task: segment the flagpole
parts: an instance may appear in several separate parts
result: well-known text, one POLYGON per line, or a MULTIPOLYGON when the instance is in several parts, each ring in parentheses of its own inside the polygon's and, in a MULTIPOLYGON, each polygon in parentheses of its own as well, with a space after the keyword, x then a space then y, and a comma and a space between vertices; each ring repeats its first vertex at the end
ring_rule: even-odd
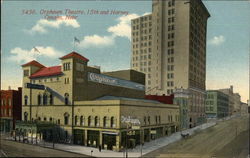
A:
POLYGON ((73 51, 75 51, 75 39, 74 37, 74 42, 73 51))

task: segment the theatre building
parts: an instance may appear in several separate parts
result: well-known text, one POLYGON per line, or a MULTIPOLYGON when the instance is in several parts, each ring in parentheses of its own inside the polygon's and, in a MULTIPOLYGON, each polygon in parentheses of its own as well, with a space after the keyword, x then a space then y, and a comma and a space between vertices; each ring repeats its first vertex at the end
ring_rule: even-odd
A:
POLYGON ((101 73, 100 68, 88 66, 88 59, 75 52, 73 52, 60 58, 61 60, 61 66, 57 66, 47 67, 36 61, 32 61, 26 64, 22 65, 23 71, 22 116, 23 120, 16 128, 16 133, 35 139, 42 139, 48 141, 54 141, 66 143, 72 143, 87 146, 97 147, 100 146, 105 149, 119 151, 125 147, 126 141, 129 148, 133 147, 141 143, 173 133, 179 130, 179 107, 175 105, 164 104, 157 101, 149 100, 144 99, 145 95, 145 74, 132 70, 125 70, 101 73))

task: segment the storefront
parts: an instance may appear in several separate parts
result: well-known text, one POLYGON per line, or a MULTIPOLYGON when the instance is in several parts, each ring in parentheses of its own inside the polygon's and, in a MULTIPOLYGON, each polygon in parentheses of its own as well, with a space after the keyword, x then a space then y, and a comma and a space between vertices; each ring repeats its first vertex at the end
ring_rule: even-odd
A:
POLYGON ((94 147, 98 147, 99 146, 99 142, 100 138, 99 140, 100 132, 99 131, 89 130, 87 132, 87 146, 94 147))
POLYGON ((102 142, 103 140, 102 144, 102 148, 109 150, 113 150, 113 149, 116 145, 116 138, 118 134, 117 133, 107 132, 102 132, 102 142))
POLYGON ((85 134, 85 130, 78 129, 74 129, 74 137, 73 135, 74 140, 74 144, 81 145, 85 145, 84 142, 85 134))

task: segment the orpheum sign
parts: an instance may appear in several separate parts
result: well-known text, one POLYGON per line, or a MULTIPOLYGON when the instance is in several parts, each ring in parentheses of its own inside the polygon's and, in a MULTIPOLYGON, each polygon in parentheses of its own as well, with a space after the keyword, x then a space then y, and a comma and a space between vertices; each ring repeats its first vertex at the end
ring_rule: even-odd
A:
POLYGON ((96 82, 98 83, 105 84, 113 86, 117 86, 122 87, 133 89, 140 90, 144 91, 145 90, 145 86, 141 84, 126 80, 124 80, 108 76, 101 74, 93 73, 89 72, 88 75, 88 81, 96 82))

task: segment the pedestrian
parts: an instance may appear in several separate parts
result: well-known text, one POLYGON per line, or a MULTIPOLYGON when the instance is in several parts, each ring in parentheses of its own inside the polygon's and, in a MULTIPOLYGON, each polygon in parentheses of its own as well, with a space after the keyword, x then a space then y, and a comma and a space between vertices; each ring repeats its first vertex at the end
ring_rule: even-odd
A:
POLYGON ((99 152, 101 152, 101 145, 99 145, 99 152))

